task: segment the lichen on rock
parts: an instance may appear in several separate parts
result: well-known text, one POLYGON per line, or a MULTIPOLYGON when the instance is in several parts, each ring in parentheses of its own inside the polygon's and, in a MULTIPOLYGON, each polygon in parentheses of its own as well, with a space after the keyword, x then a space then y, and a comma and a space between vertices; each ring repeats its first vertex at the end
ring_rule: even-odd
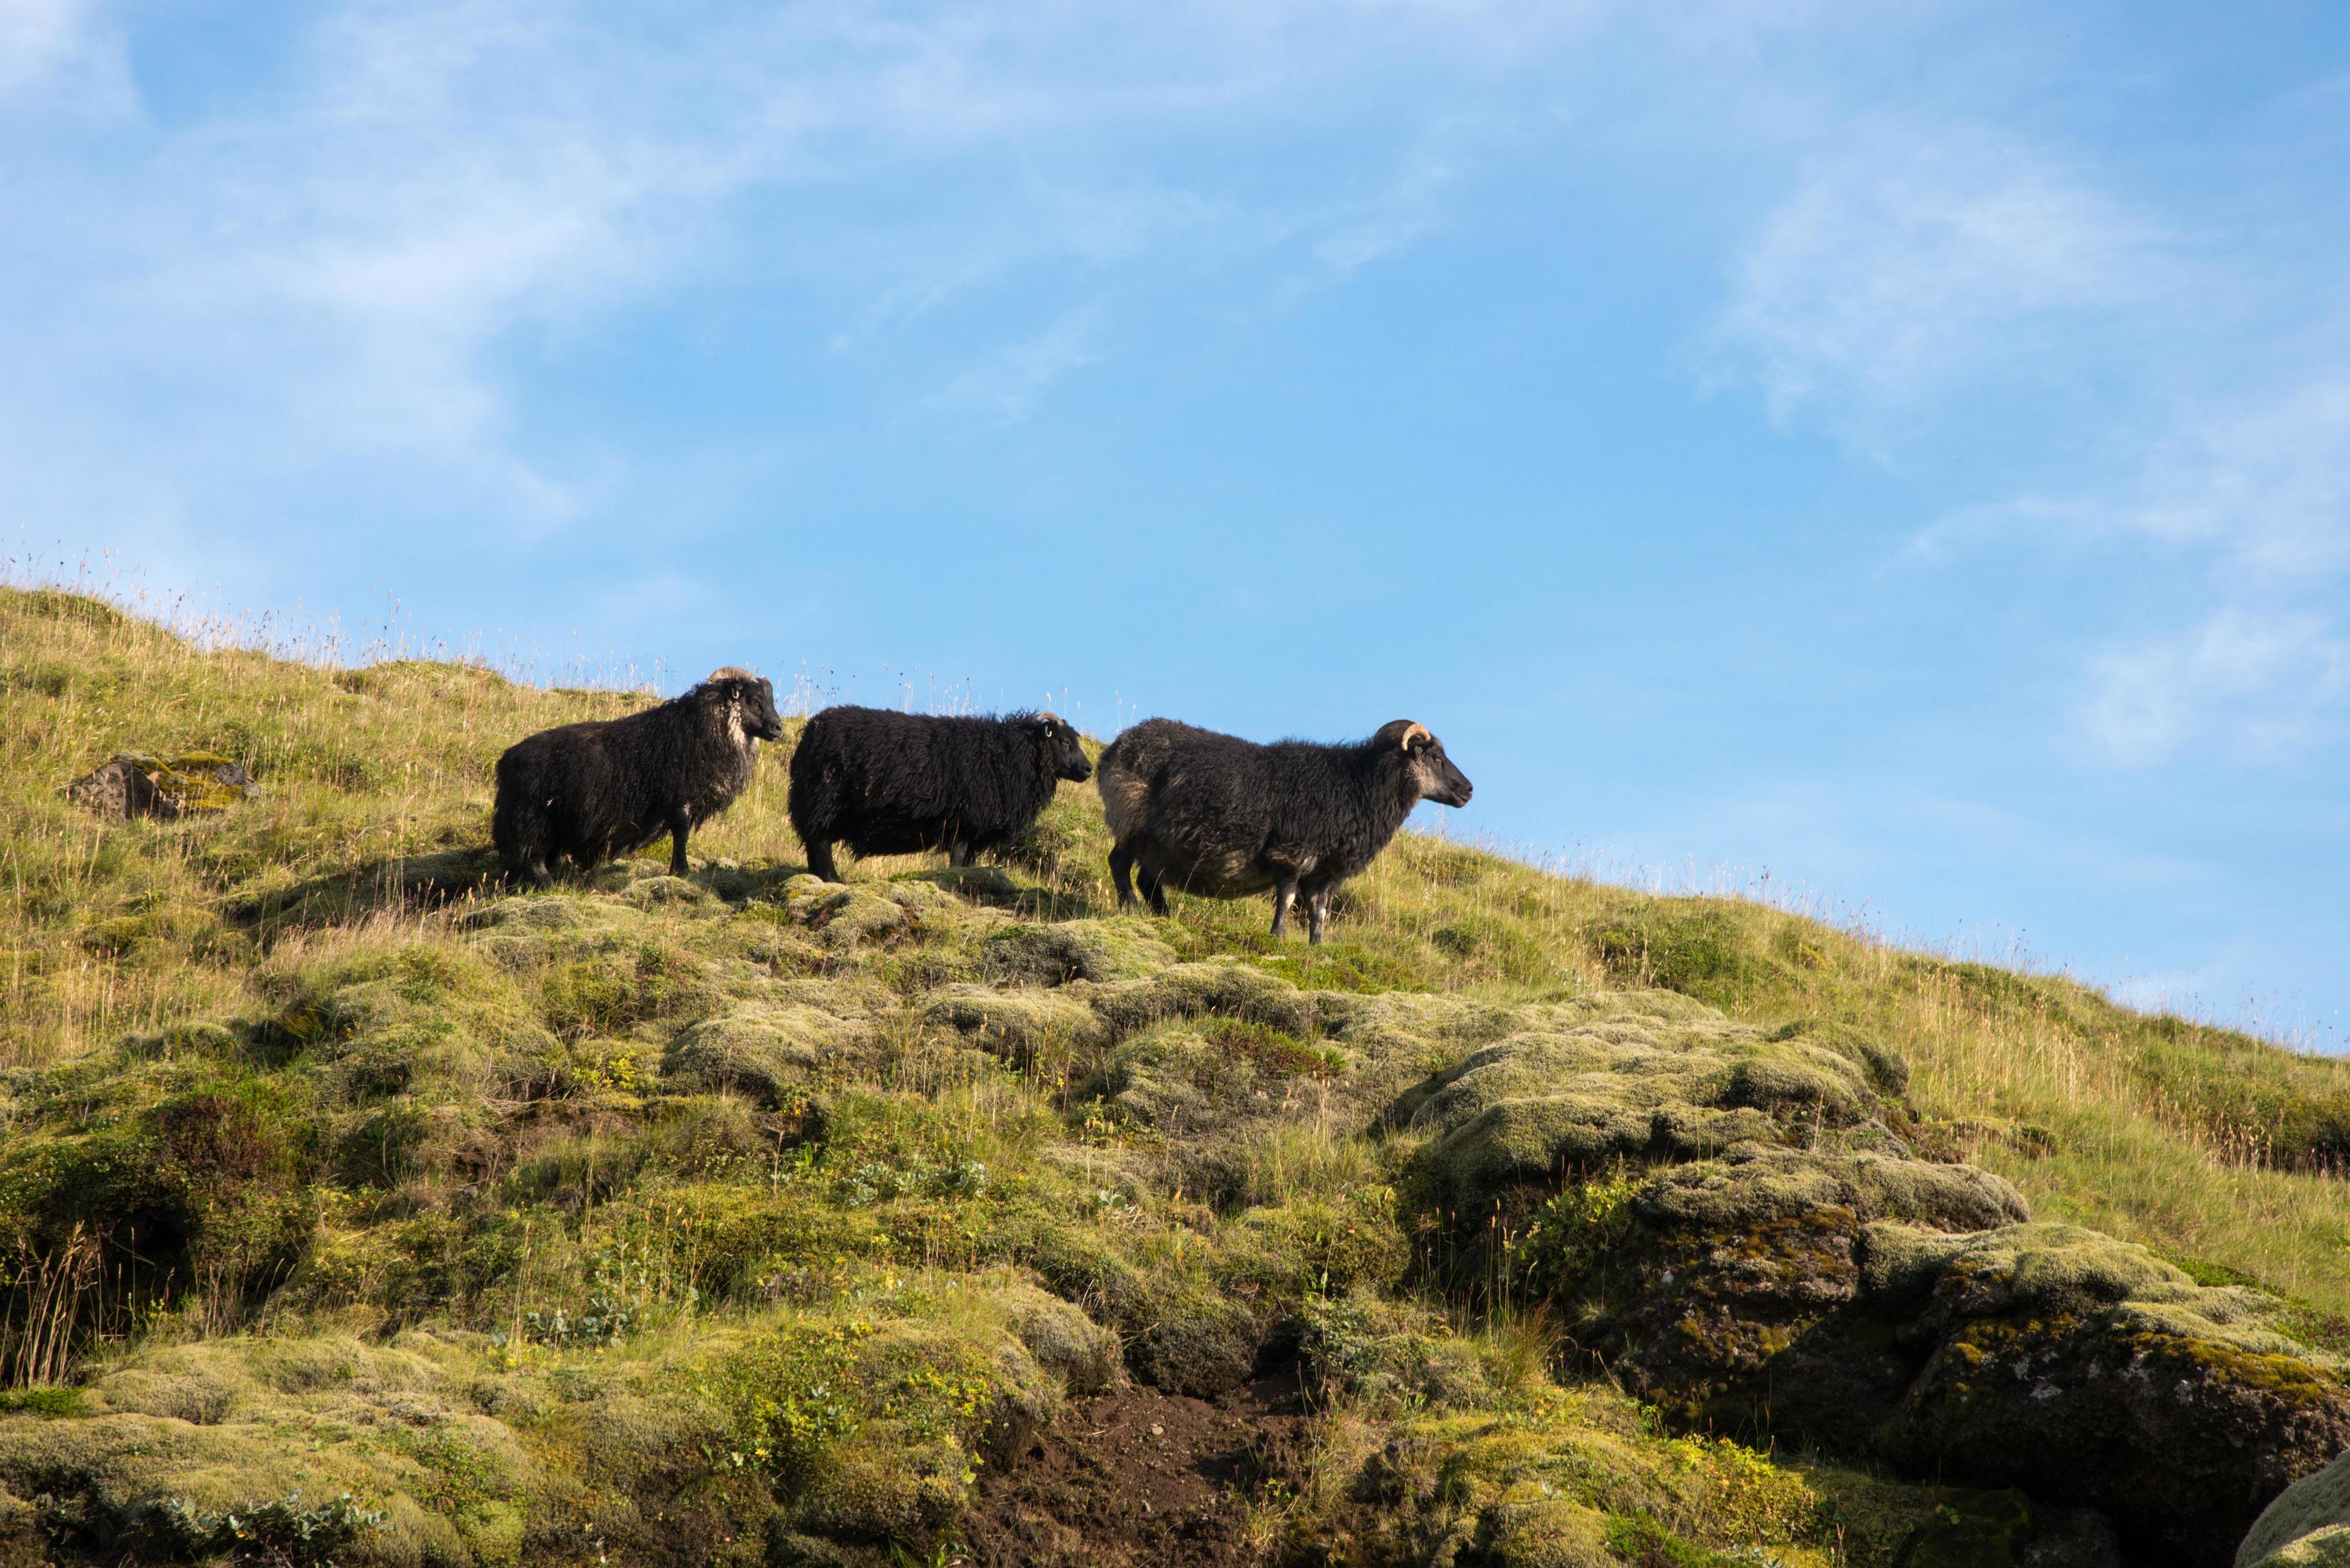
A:
POLYGON ((212 752, 193 752, 161 757, 140 753, 120 753, 97 769, 65 786, 68 798, 106 818, 120 820, 151 817, 164 820, 219 813, 258 795, 260 790, 248 773, 232 758, 212 752))

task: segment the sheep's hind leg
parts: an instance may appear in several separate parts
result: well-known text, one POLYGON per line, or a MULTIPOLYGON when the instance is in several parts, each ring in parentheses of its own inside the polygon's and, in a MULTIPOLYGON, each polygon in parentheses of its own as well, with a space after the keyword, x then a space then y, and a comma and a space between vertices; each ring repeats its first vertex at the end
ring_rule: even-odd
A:
POLYGON ((1277 940, 1285 938, 1287 917, 1296 897, 1296 878, 1289 876, 1276 882, 1274 891, 1274 917, 1272 926, 1272 937, 1277 940))
POLYGON ((968 867, 973 864, 974 853, 969 841, 956 840, 948 845, 948 860, 951 867, 968 867))
POLYGON ((808 869, 825 882, 837 883, 843 880, 836 866, 831 840, 815 839, 806 842, 808 869))
POLYGON ((1145 865, 1139 872, 1143 892, 1154 915, 1164 918, 1170 913, 1163 890, 1163 878, 1145 865))
POLYGON ((683 878, 689 872, 687 847, 691 829, 690 814, 685 807, 680 806, 670 814, 667 826, 672 839, 672 852, 670 875, 683 878))
POLYGON ((1309 943, 1319 946, 1324 940, 1333 888, 1324 885, 1305 896, 1309 927, 1309 943))

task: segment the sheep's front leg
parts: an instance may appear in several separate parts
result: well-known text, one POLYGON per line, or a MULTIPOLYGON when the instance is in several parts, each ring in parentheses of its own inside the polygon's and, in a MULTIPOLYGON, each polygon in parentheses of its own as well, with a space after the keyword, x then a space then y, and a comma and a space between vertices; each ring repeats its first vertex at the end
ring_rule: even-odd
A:
POLYGON ((687 846, 691 827, 689 810, 681 805, 671 810, 667 824, 672 839, 671 875, 680 877, 688 876, 687 846))
POLYGON ((1130 877, 1134 858, 1130 851, 1122 846, 1115 846, 1109 854, 1108 863, 1117 892, 1118 909, 1129 909, 1135 907, 1137 901, 1130 877))
POLYGON ((1326 885, 1306 895, 1310 945, 1320 945, 1324 940, 1333 888, 1326 885))
POLYGON ((1275 940, 1284 939, 1287 917, 1296 897, 1296 877, 1289 875, 1277 881, 1274 891, 1274 909, 1271 933, 1275 940))

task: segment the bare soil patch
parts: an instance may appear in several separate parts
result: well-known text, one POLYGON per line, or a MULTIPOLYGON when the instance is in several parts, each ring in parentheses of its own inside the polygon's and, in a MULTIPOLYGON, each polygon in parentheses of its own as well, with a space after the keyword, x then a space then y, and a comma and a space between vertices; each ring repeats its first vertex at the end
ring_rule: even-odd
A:
POLYGON ((1122 1389, 1074 1405, 1062 1421, 980 1484, 980 1496, 963 1532, 972 1561, 985 1568, 1201 1564, 1217 1568, 1256 1562, 1259 1545, 1249 1538, 1249 1507, 1270 1481, 1289 1478, 1298 1463, 1307 1414, 1294 1371, 1284 1370, 1207 1400, 1141 1387, 1122 1389))

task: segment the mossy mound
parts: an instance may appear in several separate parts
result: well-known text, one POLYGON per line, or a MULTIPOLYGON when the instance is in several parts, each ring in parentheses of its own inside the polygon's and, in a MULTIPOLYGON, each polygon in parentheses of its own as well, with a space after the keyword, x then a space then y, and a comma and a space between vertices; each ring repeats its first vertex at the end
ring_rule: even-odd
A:
POLYGON ((41 1499, 40 1527, 72 1550, 146 1562, 223 1556, 232 1560, 400 1564, 513 1561, 522 1548, 526 1513, 563 1489, 507 1428, 450 1387, 431 1342, 373 1348, 348 1338, 280 1343, 237 1339, 155 1353, 93 1381, 84 1414, 41 1421, 0 1422, 0 1483, 20 1497, 41 1499))
POLYGON ((2324 1469, 2287 1488, 2259 1517, 2242 1541, 2234 1558, 2235 1568, 2338 1568, 2350 1563, 2350 1452, 2324 1469))
POLYGON ((1717 1154, 1741 1144, 1805 1144, 1827 1136, 1900 1148, 1882 1118, 1900 1108, 1884 1098, 1865 1059, 1803 1036, 1778 1038, 1677 997, 1603 1011, 1600 999, 1549 1011, 1555 1017, 1485 1047, 1398 1101, 1392 1120, 1433 1134, 1417 1171, 1430 1204, 1459 1214, 1481 1213, 1532 1186, 1585 1176, 1619 1163, 1670 1163, 1717 1154))
POLYGON ((882 884, 836 885, 805 873, 792 877, 783 887, 783 904, 791 918, 811 929, 822 948, 834 954, 913 939, 962 923, 972 912, 952 895, 928 882, 910 879, 882 884))
POLYGON ((948 987, 924 1010, 924 1022, 954 1030, 985 1050, 1023 1066, 1048 1058, 1065 1059, 1071 1051, 1096 1044, 1105 1030, 1097 1013, 1080 999, 1059 992, 1028 990, 1001 991, 986 986, 963 984, 948 987))
POLYGON ((683 1093, 738 1090, 770 1108, 782 1106, 820 1081, 827 1072, 837 1078, 871 1045, 874 1032, 862 1021, 844 1019, 811 1005, 749 1005, 698 1022, 681 1031, 668 1049, 660 1068, 664 1085, 683 1093))
POLYGON ((1101 1090, 1122 1114, 1172 1141, 1223 1130, 1243 1122, 1298 1116, 1320 1098, 1322 1086, 1346 1074, 1349 1060, 1344 1049, 1325 1044, 1311 1045, 1274 1028, 1244 1020, 1205 1015, 1149 1027, 1125 1039, 1110 1055, 1101 1078, 1101 1090))
POLYGON ((983 1275, 941 1290, 884 1288, 857 1311, 771 1315, 712 1334, 565 1339, 536 1318, 522 1342, 498 1336, 406 1334, 383 1345, 345 1335, 297 1340, 241 1336, 142 1352, 97 1374, 68 1410, 0 1417, 0 1494, 18 1501, 17 1521, 82 1556, 122 1560, 421 1565, 573 1560, 583 1541, 589 1557, 755 1563, 795 1532, 861 1547, 861 1563, 950 1536, 982 1465, 1005 1460, 1055 1416, 1067 1391, 1096 1392, 1118 1377, 1116 1340, 1074 1308, 1012 1275, 983 1275))
MULTIPOLYGON (((1430 1561, 1601 1565, 1633 1558, 1716 1560, 1706 1537, 1729 1523, 1728 1539, 1795 1546, 1814 1530, 1817 1502, 1805 1480, 1735 1445, 1690 1438, 1644 1445, 1637 1417, 1600 1398, 1551 1393, 1497 1420, 1438 1419, 1419 1438, 1437 1450, 1432 1476, 1414 1489, 1433 1492, 1440 1512, 1452 1514, 1430 1561)), ((1395 1461, 1409 1451, 1390 1443, 1391 1485, 1417 1479, 1395 1461)))
POLYGON ((983 968, 993 980, 1053 987, 1072 981, 1106 981, 1138 979, 1152 975, 1174 964, 1176 953, 1152 933, 1147 921, 1132 918, 1016 924, 987 939, 981 948, 983 968))
POLYGON ((1125 1033, 1169 1019, 1219 1014, 1303 1037, 1311 1032, 1316 1018, 1315 997, 1255 965, 1232 960, 1173 964, 1150 978, 1103 986, 1091 991, 1088 1001, 1114 1032, 1125 1033))

